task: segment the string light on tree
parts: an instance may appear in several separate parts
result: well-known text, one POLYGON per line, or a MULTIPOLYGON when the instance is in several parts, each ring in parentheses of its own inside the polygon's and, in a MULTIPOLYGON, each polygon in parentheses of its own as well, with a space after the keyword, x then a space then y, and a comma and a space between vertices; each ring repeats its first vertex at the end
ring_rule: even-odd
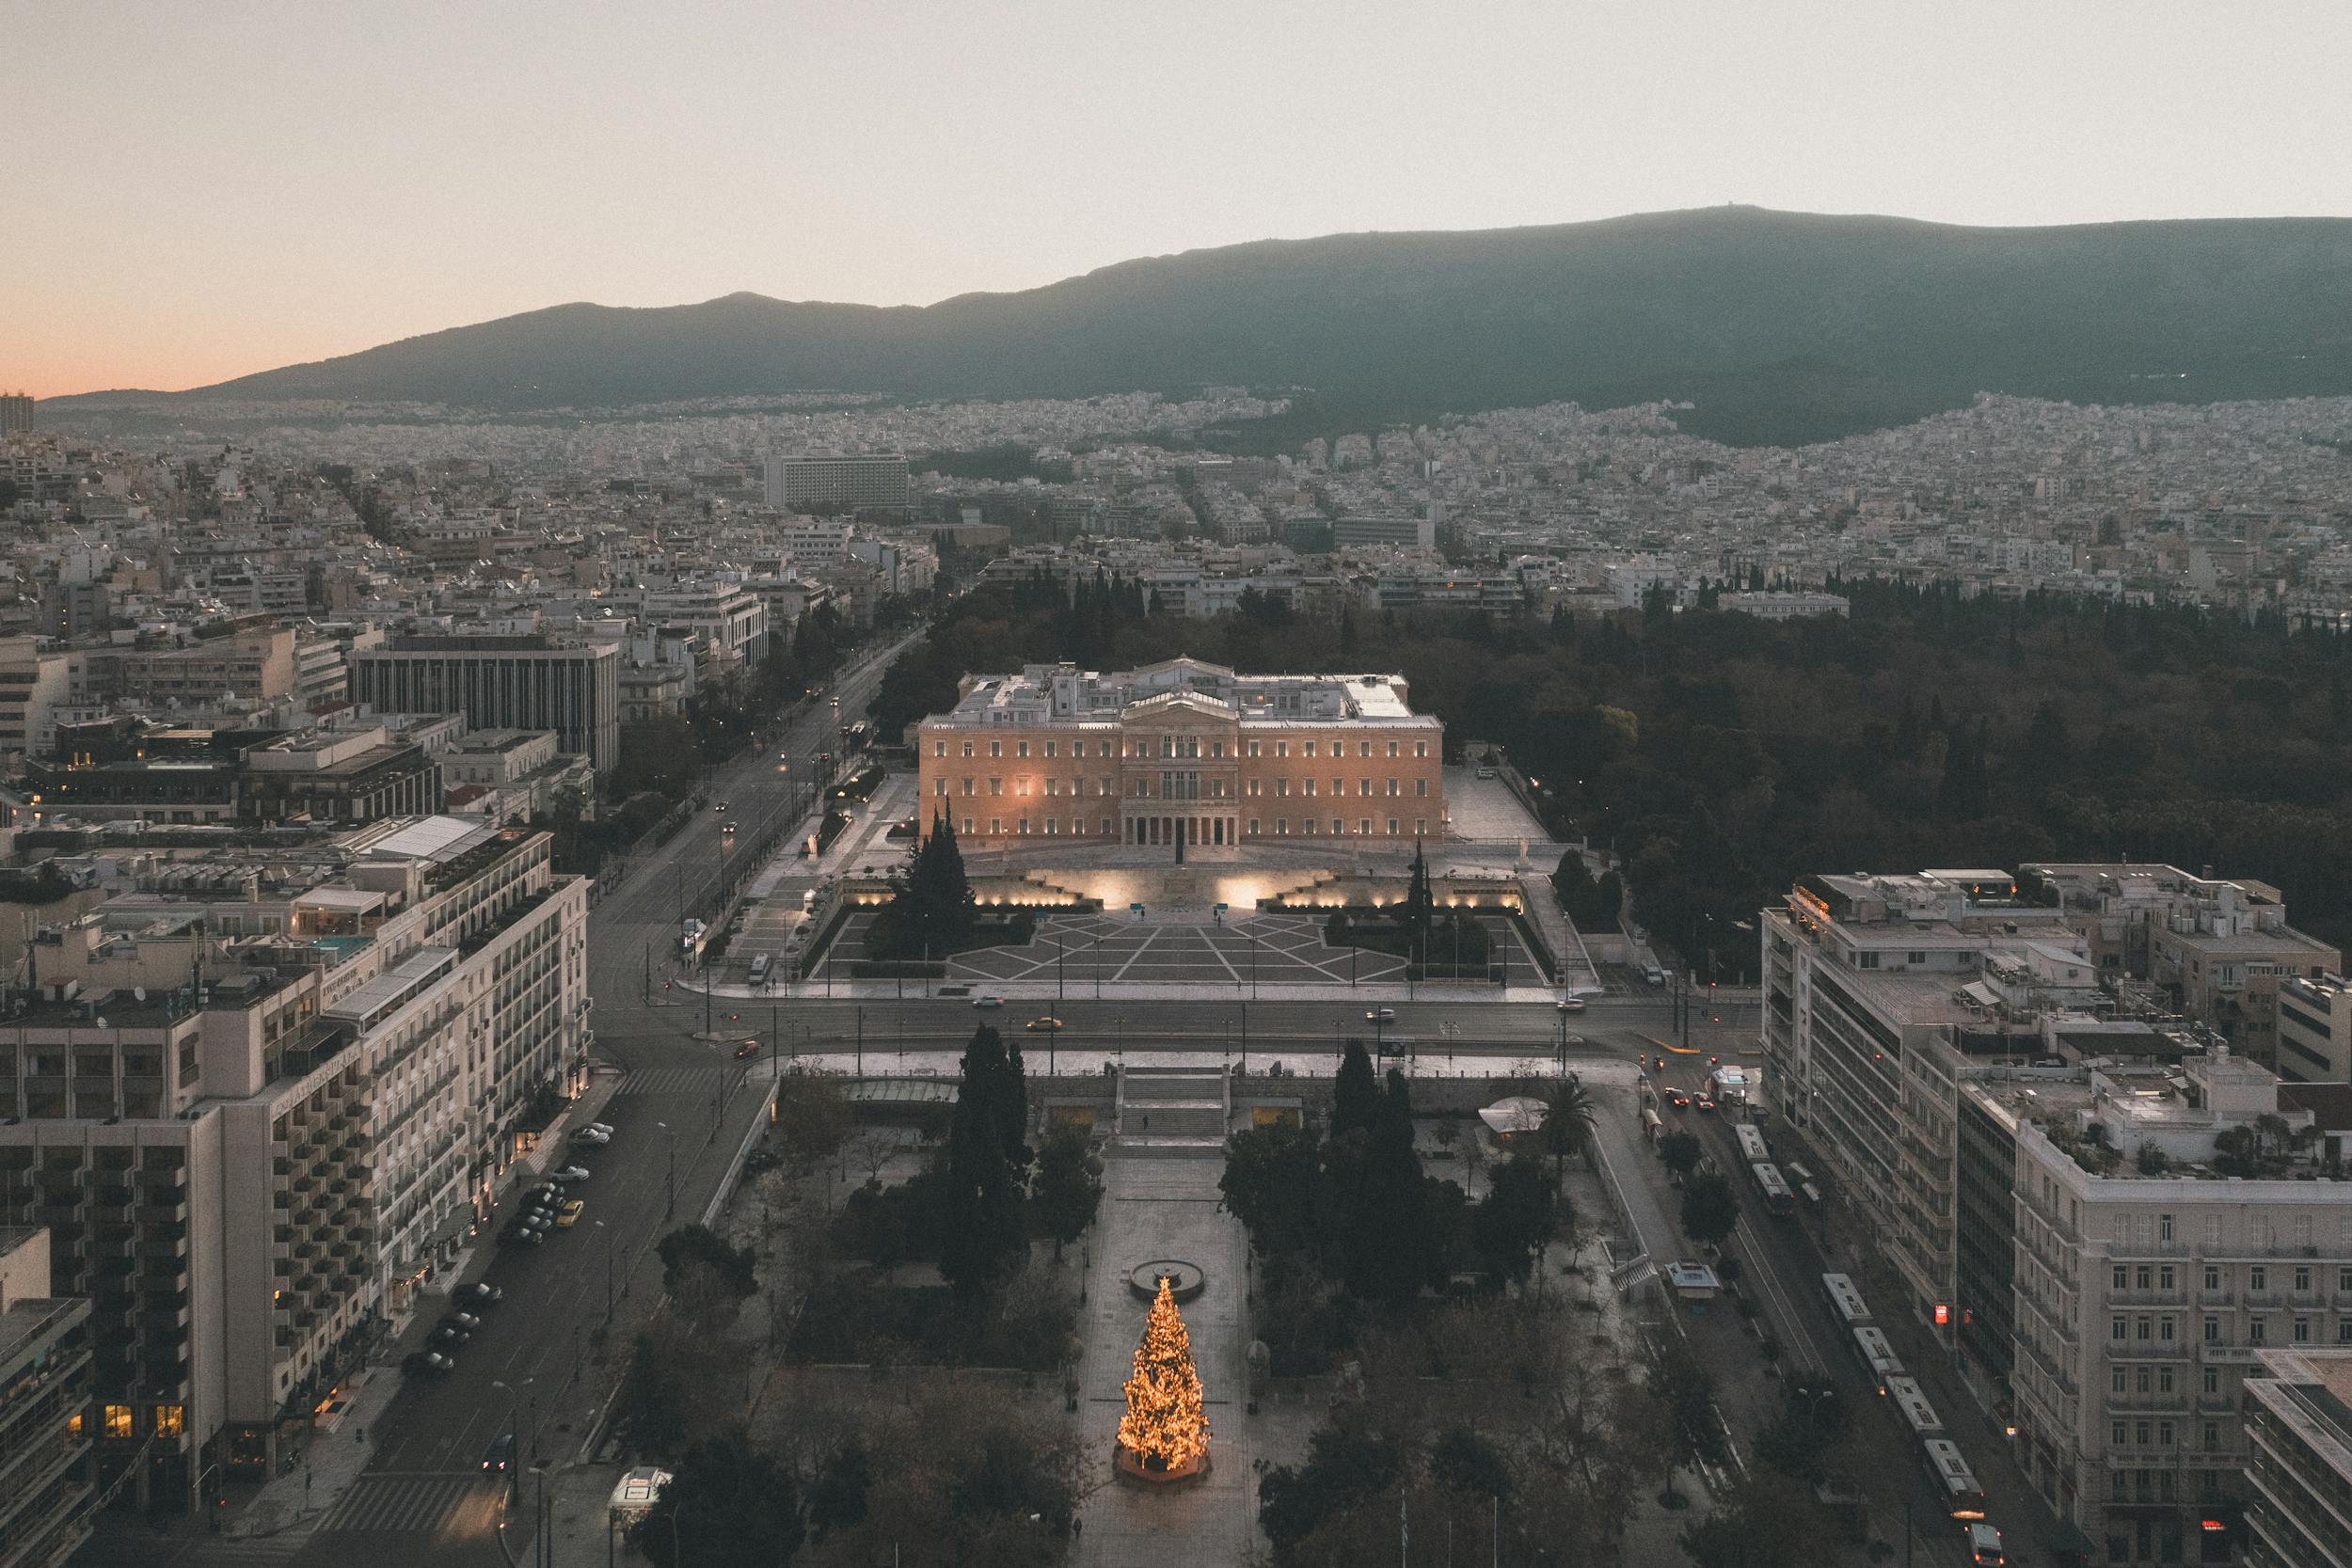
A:
POLYGON ((1209 1468, 1210 1430, 1204 1415, 1202 1387, 1190 1351, 1188 1336, 1167 1276, 1162 1276, 1148 1318, 1144 1337, 1135 1355, 1133 1375, 1125 1384, 1126 1409, 1118 1428, 1119 1467, 1124 1473, 1155 1480, 1170 1480, 1198 1474, 1209 1468))

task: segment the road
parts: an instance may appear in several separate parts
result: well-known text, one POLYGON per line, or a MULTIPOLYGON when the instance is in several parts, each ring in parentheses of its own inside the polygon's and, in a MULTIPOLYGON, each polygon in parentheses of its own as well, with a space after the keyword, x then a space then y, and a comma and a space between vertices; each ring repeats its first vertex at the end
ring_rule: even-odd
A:
MULTIPOLYGON (((1915 1560, 1942 1568, 1961 1568, 1966 1560, 1960 1528, 1945 1518, 1941 1502, 1929 1490, 1909 1433, 1845 1345, 1820 1289, 1820 1276, 1833 1268, 1821 1257, 1810 1217, 1772 1218, 1763 1212, 1731 1129, 1744 1118, 1736 1106, 1711 1115, 1666 1110, 1670 1124, 1697 1134, 1708 1154, 1728 1174, 1741 1201, 1742 1218, 1729 1246, 1741 1261, 1743 1280, 1759 1304, 1790 1368, 1816 1387, 1826 1378, 1854 1420, 1844 1461, 1871 1504, 1870 1537, 1901 1545, 1908 1501, 1916 1533, 1915 1560)), ((1985 1440, 1973 1405, 1940 1410, 1947 1426, 1992 1494, 1979 1457, 1985 1440)), ((1661 1085, 1696 1091, 1707 1074, 1706 1057, 1669 1057, 1661 1085)), ((2001 1497, 1990 1495, 1990 1516, 2006 1529, 2001 1497)))
POLYGON ((596 1054, 625 1072, 600 1118, 615 1128, 614 1143, 580 1158, 594 1174, 580 1191, 588 1205, 580 1224, 531 1249, 501 1249, 481 1276, 505 1291, 445 1379, 409 1379, 376 1422, 369 1468, 323 1519, 295 1560, 307 1565, 407 1567, 429 1559, 454 1568, 505 1568, 505 1550, 526 1551, 530 1478, 520 1477, 525 1500, 501 1546, 501 1482, 480 1468, 485 1449, 501 1432, 516 1432, 522 1465, 535 1457, 566 1460, 580 1447, 610 1386, 587 1359, 611 1301, 626 1323, 660 1285, 651 1245, 663 1230, 703 1211, 758 1107, 756 1095, 720 1093, 739 1076, 729 1052, 694 1037, 704 1024, 700 1006, 645 999, 645 968, 675 947, 681 889, 688 907, 707 911, 738 857, 810 800, 806 758, 832 748, 834 726, 861 716, 897 643, 849 668, 832 690, 841 698, 837 720, 827 693, 773 727, 763 744, 715 773, 710 796, 728 803, 740 850, 720 830, 721 814, 705 811, 663 846, 642 855, 589 914, 588 988, 595 1004, 596 1054))

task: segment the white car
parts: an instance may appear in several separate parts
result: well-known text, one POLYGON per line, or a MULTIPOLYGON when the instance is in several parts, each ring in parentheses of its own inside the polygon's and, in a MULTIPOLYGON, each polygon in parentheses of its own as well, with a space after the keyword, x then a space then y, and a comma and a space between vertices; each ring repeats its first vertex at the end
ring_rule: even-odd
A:
POLYGON ((1564 1013, 1580 1012, 1585 1009, 1586 1005, 1582 997, 1567 996, 1559 1000, 1557 1004, 1557 1011, 1564 1013))
POLYGON ((1000 1008, 1003 1005, 1003 997, 993 994, 982 994, 975 998, 972 1005, 976 1009, 990 1010, 1000 1008))
POLYGON ((568 1185, 587 1181, 592 1175, 586 1168, 575 1165, 568 1165, 549 1173, 548 1180, 559 1185, 568 1185))
POLYGON ((599 1147, 609 1144, 611 1140, 610 1134, 589 1126, 584 1126, 574 1131, 570 1135, 572 1143, 587 1146, 599 1147))

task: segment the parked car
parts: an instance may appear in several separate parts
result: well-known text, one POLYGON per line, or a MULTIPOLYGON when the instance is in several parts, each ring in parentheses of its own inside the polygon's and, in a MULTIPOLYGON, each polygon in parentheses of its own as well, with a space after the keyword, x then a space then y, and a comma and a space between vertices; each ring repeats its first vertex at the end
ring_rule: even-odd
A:
POLYGON ((515 1463, 516 1444, 512 1433, 501 1433, 493 1437, 485 1449, 481 1466, 485 1471, 501 1472, 508 1470, 515 1463))
POLYGON ((433 1351, 419 1351, 408 1354, 403 1359, 402 1370, 405 1375, 445 1375, 453 1370, 454 1362, 449 1355, 433 1351))
POLYGON ((615 1130, 612 1125, 599 1122, 585 1123, 586 1128, 602 1133, 609 1137, 614 1135, 615 1130))
POLYGON ((570 1133, 572 1143, 594 1147, 600 1147, 610 1143, 611 1139, 610 1134, 598 1131, 591 1127, 582 1127, 570 1133))
POLYGON ((545 1239, 544 1230, 525 1226, 514 1225, 500 1233, 501 1243, 531 1246, 540 1244, 545 1239))
POLYGON ((563 1197, 563 1189, 551 1183, 543 1183, 529 1190, 521 1196, 524 1208, 541 1207, 563 1197))
POLYGON ((469 1342, 470 1335, 463 1329, 451 1326, 443 1326, 435 1329, 428 1338, 428 1345, 437 1350, 450 1350, 469 1342))
POLYGON ((443 1315, 439 1322, 440 1327, 453 1327, 469 1332, 482 1327, 482 1320, 478 1317, 461 1310, 453 1310, 443 1315))
POLYGON ((461 1308, 494 1307, 503 1299, 502 1288, 488 1283, 478 1281, 459 1288, 453 1295, 453 1304, 461 1308))
POLYGON ((549 1173, 549 1180, 559 1185, 567 1185, 588 1181, 592 1173, 587 1168, 576 1165, 568 1165, 549 1173))
POLYGON ((557 1211, 554 1223, 558 1227, 570 1228, 578 1223, 584 1210, 584 1200, 571 1198, 557 1211))
POLYGON ((516 1216, 508 1227, 509 1233, 523 1232, 544 1233, 551 1226, 550 1212, 543 1209, 533 1209, 516 1216))

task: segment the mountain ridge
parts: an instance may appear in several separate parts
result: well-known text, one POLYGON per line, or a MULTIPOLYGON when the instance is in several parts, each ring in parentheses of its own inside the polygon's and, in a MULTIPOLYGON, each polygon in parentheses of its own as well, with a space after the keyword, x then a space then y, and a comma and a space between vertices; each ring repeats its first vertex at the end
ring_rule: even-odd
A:
POLYGON ((1572 399, 1593 405, 1689 400, 1688 426, 1738 443, 1805 441, 1909 420, 1988 390, 2106 403, 2352 394, 2352 218, 2146 220, 2034 229, 1972 229, 1881 214, 1822 215, 1729 206, 1498 230, 1372 231, 1201 248, 1118 261, 1028 291, 955 294, 925 307, 781 300, 747 290, 676 306, 612 307, 576 300, 162 397, 429 402, 498 410, 586 407, 818 390, 922 398, 1057 396, 1216 385, 1312 388, 1318 411, 1341 422, 1572 399))

